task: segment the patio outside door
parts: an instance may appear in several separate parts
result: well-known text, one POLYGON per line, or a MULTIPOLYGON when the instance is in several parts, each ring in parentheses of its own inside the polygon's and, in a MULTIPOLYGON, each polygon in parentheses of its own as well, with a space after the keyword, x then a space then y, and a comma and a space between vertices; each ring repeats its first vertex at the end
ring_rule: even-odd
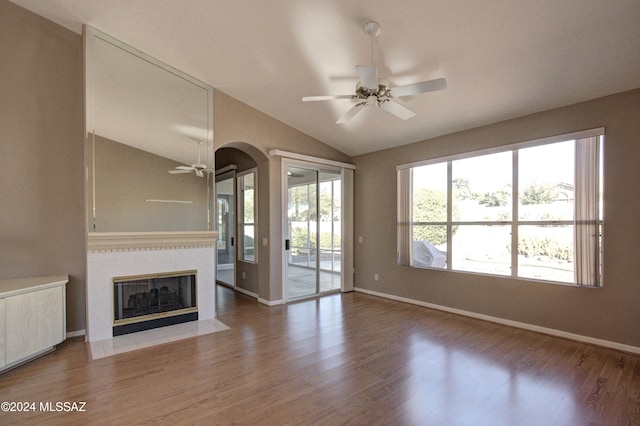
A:
POLYGON ((230 172, 216 177, 216 207, 217 229, 219 233, 217 247, 216 279, 217 281, 230 286, 235 286, 235 177, 235 172, 230 172))
POLYGON ((342 218, 341 207, 341 196, 342 184, 340 170, 322 170, 309 167, 289 165, 287 169, 287 221, 286 258, 287 300, 313 296, 327 292, 340 290, 341 282, 341 222, 342 218))

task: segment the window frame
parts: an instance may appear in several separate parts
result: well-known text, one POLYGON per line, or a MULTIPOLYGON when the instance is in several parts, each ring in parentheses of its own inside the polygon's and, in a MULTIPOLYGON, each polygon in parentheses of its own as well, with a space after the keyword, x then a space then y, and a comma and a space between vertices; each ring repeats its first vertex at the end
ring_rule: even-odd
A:
MULTIPOLYGON (((603 270, 602 261, 602 254, 604 219, 602 208, 600 207, 596 225, 597 233, 596 238, 597 252, 595 285, 587 285, 577 282, 575 269, 573 282, 560 281, 522 276, 518 274, 518 258, 519 228, 523 226, 576 226, 576 218, 563 220, 524 220, 519 218, 519 164, 518 160, 519 150, 575 140, 597 137, 598 163, 598 185, 600 190, 597 202, 601 205, 602 201, 599 197, 602 196, 604 173, 602 161, 605 129, 601 127, 588 130, 511 144, 404 164, 396 166, 398 183, 398 247, 397 258, 398 264, 417 268, 461 273, 476 274, 581 287, 602 287, 603 270), (493 220, 471 221, 453 220, 453 161, 506 152, 512 152, 511 161, 512 174, 511 189, 511 220, 493 220), (511 234, 510 249, 511 253, 510 266, 510 273, 506 275, 457 269, 453 269, 453 227, 474 226, 509 226, 511 234), (447 207, 447 221, 427 221, 413 222, 413 169, 418 167, 439 164, 446 163, 447 173, 446 191, 447 207), (446 264, 444 268, 414 264, 413 241, 413 228, 417 226, 446 226, 446 264)), ((574 236, 573 246, 575 259, 576 244, 574 236)), ((574 268, 578 266, 575 260, 574 268)))

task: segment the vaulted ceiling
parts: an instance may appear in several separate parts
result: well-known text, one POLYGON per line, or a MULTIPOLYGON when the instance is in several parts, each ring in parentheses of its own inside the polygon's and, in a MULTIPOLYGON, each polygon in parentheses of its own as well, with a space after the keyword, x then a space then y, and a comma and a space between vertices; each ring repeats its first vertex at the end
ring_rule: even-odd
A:
POLYGON ((252 107, 350 155, 358 155, 640 87, 640 0, 430 0, 325 0, 321 1, 305 0, 11 0, 80 34, 83 24, 89 24, 205 82, 252 107), (357 80, 355 65, 370 65, 371 41, 361 28, 370 19, 381 23, 382 31, 373 44, 374 64, 392 86, 445 77, 449 86, 446 90, 401 98, 400 103, 417 114, 405 122, 377 108, 368 108, 344 125, 335 121, 353 106, 351 99, 301 103, 302 96, 353 94, 357 80))

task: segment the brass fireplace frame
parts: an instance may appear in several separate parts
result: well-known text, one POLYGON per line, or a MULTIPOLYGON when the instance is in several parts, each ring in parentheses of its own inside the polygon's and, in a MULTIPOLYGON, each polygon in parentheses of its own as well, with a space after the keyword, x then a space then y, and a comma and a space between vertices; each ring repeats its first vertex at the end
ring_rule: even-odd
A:
POLYGON ((112 297, 111 304, 112 321, 113 327, 146 322, 164 318, 174 317, 186 314, 198 313, 198 270, 185 270, 183 271, 176 271, 160 273, 134 275, 128 276, 112 277, 112 287, 118 283, 148 279, 170 278, 190 275, 194 275, 195 306, 163 312, 159 312, 122 319, 115 320, 115 296, 114 291, 110 292, 112 297))

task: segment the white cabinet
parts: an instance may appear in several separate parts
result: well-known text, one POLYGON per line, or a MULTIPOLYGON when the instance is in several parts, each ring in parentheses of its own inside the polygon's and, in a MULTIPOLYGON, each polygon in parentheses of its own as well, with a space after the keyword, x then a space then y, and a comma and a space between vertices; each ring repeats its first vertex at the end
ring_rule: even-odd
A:
MULTIPOLYGON (((6 364, 5 355, 5 343, 4 328, 0 332, 0 371, 4 368, 6 364)), ((0 319, 5 319, 5 300, 0 298, 0 319)))
POLYGON ((63 276, 41 277, 0 280, 0 316, 3 320, 0 324, 0 372, 47 352, 66 338, 65 289, 69 277, 63 276))

